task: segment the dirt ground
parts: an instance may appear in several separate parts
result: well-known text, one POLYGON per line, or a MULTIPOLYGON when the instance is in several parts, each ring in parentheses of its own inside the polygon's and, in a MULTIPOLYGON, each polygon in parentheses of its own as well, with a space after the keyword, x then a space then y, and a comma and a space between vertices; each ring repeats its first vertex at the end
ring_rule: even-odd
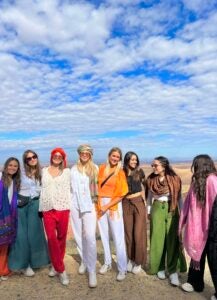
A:
MULTIPOLYGON (((28 278, 21 274, 14 274, 6 281, 0 281, 0 299, 15 300, 31 300, 35 299, 46 300, 73 300, 121 300, 130 299, 134 300, 147 299, 162 299, 175 300, 190 299, 192 300, 209 299, 213 293, 214 289, 210 278, 208 270, 206 270, 205 280, 206 286, 203 293, 184 293, 181 289, 170 285, 168 279, 164 280, 160 280, 155 276, 147 275, 144 270, 138 275, 128 273, 124 282, 116 282, 116 269, 115 256, 112 257, 114 261, 112 270, 104 275, 97 274, 98 287, 93 289, 88 288, 88 282, 87 275, 79 275, 77 272, 79 264, 79 257, 76 251, 73 240, 69 240, 67 246, 67 252, 65 259, 66 269, 69 275, 70 283, 67 287, 61 285, 59 281, 58 277, 52 278, 48 278, 48 268, 37 270, 34 277, 28 278)), ((98 254, 97 271, 103 261, 101 242, 98 240, 98 254)), ((181 283, 186 281, 186 274, 180 274, 181 283)))

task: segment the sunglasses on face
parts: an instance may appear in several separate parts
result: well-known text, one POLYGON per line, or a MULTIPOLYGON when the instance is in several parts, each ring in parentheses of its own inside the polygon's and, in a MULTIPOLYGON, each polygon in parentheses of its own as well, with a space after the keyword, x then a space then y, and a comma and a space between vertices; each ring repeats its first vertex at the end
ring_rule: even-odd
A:
POLYGON ((38 158, 36 154, 34 154, 34 155, 30 157, 26 157, 26 162, 29 162, 38 158))
POLYGON ((151 164, 152 169, 153 168, 157 168, 157 167, 162 165, 159 164, 151 164))
POLYGON ((57 155, 53 155, 52 159, 56 159, 61 160, 64 158, 60 155, 59 155, 55 154, 57 155))

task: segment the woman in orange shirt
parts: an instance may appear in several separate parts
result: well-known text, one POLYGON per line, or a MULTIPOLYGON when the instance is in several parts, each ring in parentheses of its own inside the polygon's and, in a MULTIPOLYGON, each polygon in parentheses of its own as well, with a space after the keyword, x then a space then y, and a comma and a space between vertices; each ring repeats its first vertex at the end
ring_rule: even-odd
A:
POLYGON ((98 193, 99 195, 97 208, 98 214, 98 224, 105 255, 104 259, 105 261, 99 271, 100 274, 105 274, 111 267, 112 260, 109 242, 109 227, 110 227, 116 251, 117 259, 117 265, 118 271, 117 280, 121 281, 125 279, 127 268, 127 260, 125 243, 123 218, 122 205, 121 200, 128 192, 128 187, 125 175, 122 169, 121 170, 122 153, 120 149, 115 147, 109 151, 107 163, 100 166, 99 171, 99 188, 98 193))

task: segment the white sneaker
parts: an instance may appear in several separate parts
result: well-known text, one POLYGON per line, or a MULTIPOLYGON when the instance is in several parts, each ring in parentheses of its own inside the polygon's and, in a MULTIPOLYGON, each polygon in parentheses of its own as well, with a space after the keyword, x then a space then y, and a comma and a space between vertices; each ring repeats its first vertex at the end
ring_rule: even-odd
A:
POLYGON ((87 269, 84 263, 82 261, 79 267, 78 272, 80 275, 81 275, 85 274, 87 269))
POLYGON ((211 300, 217 300, 217 298, 214 296, 216 295, 212 295, 210 299, 211 300))
POLYGON ((90 273, 89 274, 89 287, 91 288, 95 288, 97 285, 96 272, 92 272, 90 273))
POLYGON ((8 280, 8 276, 0 276, 0 280, 4 281, 8 280))
POLYGON ((159 271, 157 274, 157 277, 162 280, 166 279, 166 277, 165 270, 161 270, 163 271, 159 271))
POLYGON ((182 290, 186 291, 184 292, 189 292, 189 293, 194 291, 194 289, 192 285, 189 283, 187 282, 181 285, 182 290))
POLYGON ((59 272, 59 276, 60 282, 64 285, 68 285, 69 283, 69 279, 67 274, 65 270, 64 272, 60 273, 59 272))
POLYGON ((111 265, 103 264, 105 265, 102 265, 99 271, 100 274, 103 275, 106 273, 107 273, 107 271, 111 270, 111 265))
POLYGON ((133 261, 129 260, 127 266, 127 272, 132 272, 134 264, 133 261))
POLYGON ((133 266, 132 273, 136 275, 136 274, 140 273, 141 269, 141 265, 136 265, 136 264, 133 266))
POLYGON ((124 272, 119 272, 116 278, 118 282, 119 281, 123 281, 125 279, 126 275, 126 273, 124 272))
POLYGON ((175 273, 173 273, 169 275, 170 281, 170 283, 174 286, 179 286, 180 284, 179 277, 178 279, 178 275, 175 271, 175 273))
POLYGON ((53 266, 52 266, 48 274, 49 277, 53 277, 57 275, 58 273, 54 268, 53 266))
POLYGON ((35 275, 35 273, 31 267, 29 265, 23 272, 24 275, 28 277, 31 277, 35 275))

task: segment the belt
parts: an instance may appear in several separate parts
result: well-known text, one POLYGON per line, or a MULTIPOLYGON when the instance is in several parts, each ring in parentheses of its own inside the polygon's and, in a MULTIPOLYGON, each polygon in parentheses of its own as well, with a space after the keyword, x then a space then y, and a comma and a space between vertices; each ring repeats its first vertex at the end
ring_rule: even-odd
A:
POLYGON ((164 200, 154 199, 154 201, 162 203, 167 203, 171 200, 164 200))
POLYGON ((136 198, 142 195, 142 193, 140 192, 136 192, 138 193, 131 194, 126 196, 125 198, 127 199, 131 199, 136 198))

